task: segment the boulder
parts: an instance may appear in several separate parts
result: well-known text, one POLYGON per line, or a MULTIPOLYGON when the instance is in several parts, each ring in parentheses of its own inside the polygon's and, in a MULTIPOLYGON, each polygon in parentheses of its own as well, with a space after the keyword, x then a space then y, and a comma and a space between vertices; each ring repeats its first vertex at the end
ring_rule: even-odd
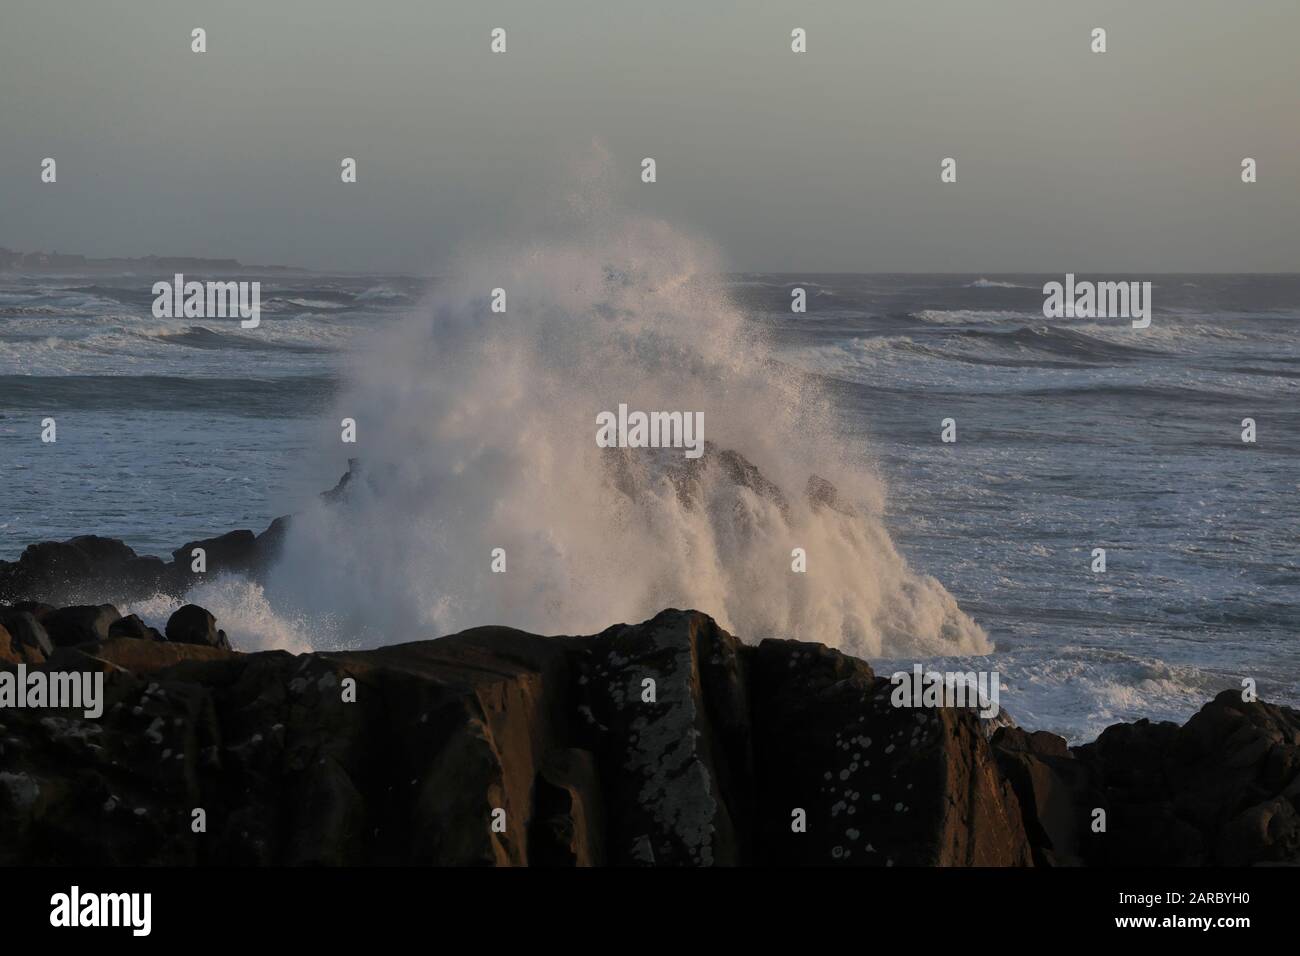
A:
POLYGON ((28 610, 24 610, 15 607, 0 609, 0 623, 18 644, 38 650, 43 657, 48 657, 53 651, 53 645, 47 632, 36 616, 28 610))
POLYGON ((165 586, 166 567, 160 559, 137 556, 129 546, 116 539, 87 535, 61 542, 43 542, 29 546, 15 563, 0 562, 0 597, 13 600, 38 598, 44 601, 63 603, 90 595, 147 596, 165 586))
POLYGON ((121 618, 118 610, 111 604, 96 605, 75 605, 58 609, 45 615, 41 622, 53 645, 66 647, 108 640, 111 625, 121 618))
POLYGON ((197 605, 188 604, 181 607, 170 616, 166 625, 166 640, 177 643, 200 645, 226 649, 230 647, 224 631, 218 630, 216 626, 215 617, 207 610, 197 605))
POLYGON ((121 618, 111 624, 109 628, 109 636, 131 638, 155 641, 163 641, 167 639, 154 628, 148 626, 137 616, 133 614, 121 618))
POLYGON ((0 665, 24 663, 29 664, 39 664, 45 662, 46 656, 40 647, 26 644, 14 638, 4 625, 0 622, 0 665))
POLYGON ((1300 796, 1300 712, 1261 701, 1244 702, 1240 690, 1221 692, 1183 726, 1145 721, 1108 727, 1095 742, 1074 749, 1074 753, 1091 769, 1104 791, 1108 812, 1106 833, 1098 836, 1088 862, 1097 865, 1243 865, 1300 863, 1300 816, 1294 812, 1300 796))

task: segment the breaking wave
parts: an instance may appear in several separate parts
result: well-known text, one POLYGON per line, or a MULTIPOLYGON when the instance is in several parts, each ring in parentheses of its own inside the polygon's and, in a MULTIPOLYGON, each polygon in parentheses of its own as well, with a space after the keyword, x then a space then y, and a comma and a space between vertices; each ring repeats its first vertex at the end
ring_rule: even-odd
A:
POLYGON ((378 333, 350 370, 337 415, 357 420, 357 444, 342 446, 365 465, 341 501, 317 504, 296 518, 265 592, 280 614, 323 615, 366 645, 395 643, 494 622, 549 633, 592 633, 617 622, 642 620, 667 606, 700 608, 745 640, 784 637, 823 642, 860 655, 985 653, 989 640, 938 581, 910 569, 882 524, 883 489, 860 453, 836 433, 833 414, 812 379, 776 361, 760 330, 721 292, 711 251, 654 220, 612 220, 602 204, 589 204, 573 236, 513 244, 462 259, 411 318, 378 333), (632 409, 703 412, 706 455, 688 462, 680 449, 626 450, 596 447, 596 415, 624 403, 632 409), (489 308, 493 288, 508 292, 504 315, 489 308), (791 571, 795 548, 807 552, 807 573, 791 571), (490 570, 496 548, 505 551, 505 573, 490 570))

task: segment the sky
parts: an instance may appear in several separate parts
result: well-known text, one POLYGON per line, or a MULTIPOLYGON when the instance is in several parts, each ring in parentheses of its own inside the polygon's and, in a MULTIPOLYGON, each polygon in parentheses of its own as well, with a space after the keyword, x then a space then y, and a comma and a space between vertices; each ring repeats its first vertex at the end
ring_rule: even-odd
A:
POLYGON ((0 246, 101 256, 196 255, 335 270, 434 273, 461 247, 530 230, 590 172, 593 156, 609 154, 608 199, 627 213, 654 216, 713 243, 730 270, 788 272, 1300 272, 1300 3, 1295 0, 990 0, 646 0, 119 0, 4 0, 0 7, 0 246), (358 182, 340 182, 342 158, 358 160, 358 182), (1258 161, 1258 183, 1241 183, 1242 158, 1258 161), (490 30, 506 29, 507 53, 490 53, 490 30), (640 182, 642 158, 656 159, 657 183, 640 182), (207 30, 207 53, 190 51, 193 27, 207 30), (40 182, 44 157, 56 158, 58 182, 40 182), (790 32, 807 30, 807 53, 791 53, 790 32), (1090 51, 1094 27, 1107 30, 1107 53, 1090 51), (940 182, 940 162, 957 160, 957 182, 940 182))

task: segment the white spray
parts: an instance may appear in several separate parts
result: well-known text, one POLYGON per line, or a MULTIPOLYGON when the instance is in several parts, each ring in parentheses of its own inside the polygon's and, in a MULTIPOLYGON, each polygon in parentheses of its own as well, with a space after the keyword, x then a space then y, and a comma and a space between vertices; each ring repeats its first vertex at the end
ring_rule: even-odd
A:
POLYGON ((368 479, 355 482, 342 502, 316 505, 296 519, 265 594, 279 612, 330 619, 339 633, 365 645, 401 642, 494 622, 544 633, 593 633, 615 623, 641 621, 665 607, 698 608, 747 641, 780 636, 823 642, 863 656, 987 652, 989 641, 936 580, 910 570, 881 523, 882 492, 858 453, 842 446, 825 400, 805 377, 777 362, 756 328, 716 286, 717 265, 705 250, 654 220, 612 221, 604 212, 580 237, 479 253, 438 284, 428 305, 398 327, 376 332, 372 347, 358 359, 337 416, 356 419, 359 441, 339 454, 360 456, 368 479), (594 416, 621 403, 641 409, 702 411, 710 447, 684 484, 681 452, 597 448, 594 416), (810 501, 804 489, 813 473, 831 481, 856 515, 810 501), (736 450, 784 493, 783 500, 752 481, 736 482, 736 464, 721 451, 736 450), (490 310, 493 288, 508 290, 506 313, 490 310), (791 571, 794 547, 807 552, 807 573, 791 571), (495 548, 506 551, 506 573, 490 571, 495 548))

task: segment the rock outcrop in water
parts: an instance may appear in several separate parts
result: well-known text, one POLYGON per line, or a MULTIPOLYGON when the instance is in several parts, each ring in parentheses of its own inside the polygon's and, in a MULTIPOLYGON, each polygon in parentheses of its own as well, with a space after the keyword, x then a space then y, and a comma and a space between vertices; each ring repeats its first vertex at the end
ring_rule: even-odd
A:
POLYGON ((589 637, 543 637, 497 627, 359 652, 241 654, 218 644, 202 609, 185 609, 176 632, 209 638, 182 644, 132 626, 125 634, 113 608, 61 610, 32 605, 0 612, 0 669, 91 670, 104 673, 105 711, 98 721, 70 711, 0 708, 0 863, 124 864, 759 865, 1094 865, 1300 862, 1300 713, 1224 692, 1183 727, 1142 722, 1112 726, 1093 744, 1069 749, 1059 737, 1002 726, 990 741, 972 709, 904 710, 890 706, 890 683, 863 662, 819 645, 777 640, 746 646, 698 611, 667 610, 640 625, 619 625, 589 637), (53 641, 42 622, 70 619, 92 636, 83 642, 53 641), (1106 811, 1106 833, 1092 832, 1095 809, 1106 811))
MULTIPOLYGON (((195 549, 202 549, 207 574, 240 573, 256 578, 273 565, 293 517, 279 516, 259 535, 250 530, 236 530, 213 538, 191 541, 174 550, 169 562, 155 556, 141 556, 120 540, 85 534, 63 542, 44 542, 28 546, 15 562, 0 561, 0 602, 40 601, 55 604, 109 599, 126 602, 159 594, 184 595, 199 577, 192 571, 195 549)), ((349 468, 334 488, 320 495, 327 504, 341 498, 359 474, 359 461, 350 458, 349 468)))

